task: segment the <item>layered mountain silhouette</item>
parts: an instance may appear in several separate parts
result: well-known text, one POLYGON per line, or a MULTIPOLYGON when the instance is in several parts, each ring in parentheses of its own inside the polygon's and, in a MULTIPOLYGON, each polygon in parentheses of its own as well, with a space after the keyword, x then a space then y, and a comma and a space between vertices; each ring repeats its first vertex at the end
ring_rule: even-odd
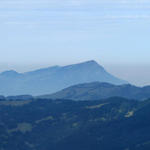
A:
POLYGON ((143 100, 149 98, 150 98, 150 86, 141 87, 137 87, 129 84, 119 85, 115 85, 107 83, 93 82, 94 83, 89 83, 81 84, 69 87, 53 94, 40 96, 40 98, 45 98, 60 99, 64 99, 83 100, 98 100, 116 96, 119 97, 123 97, 128 99, 132 99, 143 100))
POLYGON ((110 74, 101 66, 96 62, 92 60, 93 61, 89 61, 77 64, 66 66, 60 67, 62 66, 55 66, 47 68, 36 70, 31 72, 21 73, 16 73, 18 72, 12 70, 8 71, 6 71, 0 74, 0 95, 24 95, 28 94, 33 95, 40 95, 49 93, 53 93, 73 85, 82 83, 99 81, 102 82, 106 82, 118 85, 128 83, 125 81, 117 78, 110 74))

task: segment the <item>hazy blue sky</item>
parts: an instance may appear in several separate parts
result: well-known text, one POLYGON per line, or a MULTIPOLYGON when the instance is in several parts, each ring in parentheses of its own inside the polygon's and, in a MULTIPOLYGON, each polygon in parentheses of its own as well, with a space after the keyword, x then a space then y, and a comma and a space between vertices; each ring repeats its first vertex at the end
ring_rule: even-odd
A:
POLYGON ((14 69, 18 71, 26 71, 32 69, 56 64, 63 65, 94 59, 104 66, 110 72, 135 84, 140 85, 150 84, 150 0, 0 0, 0 71, 10 69, 14 69))

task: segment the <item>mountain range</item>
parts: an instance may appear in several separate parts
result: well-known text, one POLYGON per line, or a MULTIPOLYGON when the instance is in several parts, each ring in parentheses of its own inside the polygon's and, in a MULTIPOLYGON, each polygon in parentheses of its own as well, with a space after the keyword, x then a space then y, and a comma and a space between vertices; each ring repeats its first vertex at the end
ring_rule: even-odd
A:
POLYGON ((128 84, 118 85, 114 85, 109 83, 93 82, 91 83, 87 83, 75 85, 64 89, 60 91, 53 94, 39 96, 39 98, 63 99, 82 100, 96 100, 105 99, 111 97, 123 97, 129 99, 144 100, 150 98, 150 86, 141 87, 137 87, 133 85, 128 84))
POLYGON ((92 61, 83 62, 83 63, 76 64, 65 66, 55 66, 47 68, 45 68, 33 71, 24 73, 19 73, 13 70, 2 72, 0 75, 0 95, 27 95, 25 94, 34 95, 40 95, 49 93, 53 93, 73 85, 82 83, 98 81, 102 82, 106 82, 118 85, 127 83, 126 81, 119 79, 115 77, 109 73, 100 65, 96 62, 92 60, 92 61))
POLYGON ((0 96, 0 150, 71 150, 112 150, 150 150, 150 100, 150 86, 142 87, 136 87, 123 80, 117 78, 106 72, 104 68, 94 61, 89 61, 83 63, 61 67, 57 66, 24 73, 18 73, 14 71, 7 71, 0 74, 0 94, 9 95, 19 95, 17 96, 0 96), (47 95, 42 95, 45 93, 51 93, 47 95), (43 96, 31 96, 34 95, 41 95, 43 96))

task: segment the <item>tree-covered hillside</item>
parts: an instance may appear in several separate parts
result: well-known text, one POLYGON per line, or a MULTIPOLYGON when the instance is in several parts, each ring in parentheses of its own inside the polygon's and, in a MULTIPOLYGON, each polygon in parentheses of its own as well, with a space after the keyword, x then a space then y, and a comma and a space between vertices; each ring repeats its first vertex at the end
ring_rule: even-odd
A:
POLYGON ((18 101, 0 101, 0 150, 69 150, 138 150, 150 150, 150 116, 149 118, 150 110, 150 100, 145 101, 141 102, 136 101, 132 101, 121 98, 112 98, 102 101, 77 101, 79 102, 68 100, 58 100, 54 101, 41 99, 42 100, 18 101))

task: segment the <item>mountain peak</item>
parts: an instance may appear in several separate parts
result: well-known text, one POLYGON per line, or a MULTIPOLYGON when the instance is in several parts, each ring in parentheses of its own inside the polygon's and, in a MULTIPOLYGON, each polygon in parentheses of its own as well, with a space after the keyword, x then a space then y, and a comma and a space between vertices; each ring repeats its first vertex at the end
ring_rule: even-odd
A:
MULTIPOLYGON (((105 69, 94 60, 88 60, 90 61, 80 62, 82 63, 73 64, 61 67, 61 69, 69 70, 72 71, 76 71, 74 70, 79 71, 80 74, 82 70, 83 73, 85 73, 89 72, 94 73, 98 71, 98 70, 102 72, 105 72, 105 69)), ((95 81, 97 81, 96 79, 95 81)))
POLYGON ((94 60, 88 60, 90 61, 85 61, 85 63, 95 63, 93 64, 97 63, 96 64, 98 63, 94 60))
POLYGON ((94 68, 92 67, 96 68, 100 68, 104 70, 104 68, 94 60, 91 60, 83 62, 76 64, 74 64, 66 66, 64 67, 71 67, 75 66, 80 67, 78 66, 83 67, 90 68, 90 67, 94 68))
POLYGON ((90 61, 86 61, 78 64, 82 64, 93 65, 100 65, 94 60, 88 60, 90 61))

